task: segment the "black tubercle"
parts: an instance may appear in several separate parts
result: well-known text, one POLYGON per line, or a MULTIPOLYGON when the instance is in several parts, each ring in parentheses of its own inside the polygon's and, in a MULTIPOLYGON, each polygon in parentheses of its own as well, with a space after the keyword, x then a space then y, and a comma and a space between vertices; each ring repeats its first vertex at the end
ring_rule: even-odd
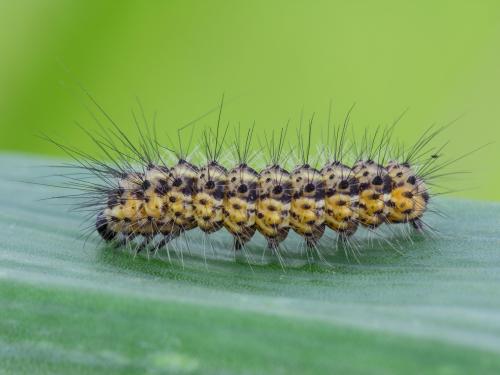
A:
POLYGON ((342 180, 341 182, 340 180, 339 187, 341 189, 347 189, 349 187, 349 183, 348 180, 342 180))
POLYGON ((151 185, 151 182, 149 180, 145 179, 142 183, 142 188, 144 191, 148 189, 151 185))
POLYGON ((383 180, 381 176, 377 175, 374 179, 373 177, 372 183, 377 186, 382 185, 384 181, 383 180))
POLYGON ((389 175, 385 175, 383 181, 384 182, 383 187, 383 192, 387 194, 391 192, 392 188, 392 179, 389 175))
POLYGON ((350 181, 350 195, 353 196, 359 194, 360 188, 358 180, 356 178, 352 178, 350 181))
POLYGON ((304 191, 308 193, 310 193, 314 191, 315 189, 315 185, 313 183, 309 183, 304 187, 304 191))
POLYGON ((249 194, 248 199, 250 202, 254 202, 256 201, 258 196, 257 192, 256 187, 251 189, 249 194))
POLYGON ((413 194, 411 191, 407 191, 403 193, 403 196, 409 199, 412 199, 414 195, 413 194))
POLYGON ((238 189, 238 193, 243 194, 247 192, 248 190, 248 186, 245 184, 241 184, 240 186, 239 184, 237 191, 238 189))
POLYGON ((222 200, 224 197, 224 188, 222 187, 218 187, 213 193, 213 197, 218 200, 222 200))

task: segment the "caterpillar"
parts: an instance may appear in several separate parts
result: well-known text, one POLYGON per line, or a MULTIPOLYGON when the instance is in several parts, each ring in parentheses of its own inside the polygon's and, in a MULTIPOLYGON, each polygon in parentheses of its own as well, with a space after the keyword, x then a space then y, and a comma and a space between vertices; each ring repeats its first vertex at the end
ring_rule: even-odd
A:
POLYGON ((101 131, 93 134, 81 127, 108 159, 104 160, 46 137, 49 141, 66 152, 75 162, 72 166, 87 176, 76 179, 68 174, 64 187, 80 191, 78 207, 88 210, 94 217, 95 229, 103 241, 128 247, 135 238, 141 238, 137 251, 147 248, 158 250, 197 227, 206 235, 225 229, 233 238, 232 251, 244 249, 258 233, 264 237, 268 248, 279 257, 285 240, 291 231, 303 238, 307 249, 316 249, 329 228, 344 243, 348 243, 361 226, 375 234, 381 225, 409 224, 420 234, 434 229, 425 221, 432 195, 430 188, 433 177, 459 159, 440 161, 445 145, 435 146, 431 143, 448 125, 440 127, 430 126, 409 148, 392 141, 397 120, 389 126, 375 128, 373 132, 365 131, 360 143, 348 139, 352 107, 340 125, 332 126, 329 113, 325 143, 318 153, 317 160, 310 160, 314 114, 306 126, 307 134, 303 136, 301 124, 297 132, 297 144, 286 149, 288 137, 288 124, 277 132, 266 134, 258 152, 251 151, 254 140, 254 125, 242 133, 241 125, 235 126, 231 146, 227 147, 230 124, 222 126, 223 99, 218 107, 218 118, 215 128, 205 128, 202 133, 203 162, 198 165, 190 153, 194 135, 194 122, 177 130, 177 141, 167 146, 159 142, 154 118, 151 124, 140 105, 140 116, 133 114, 139 140, 134 142, 89 94, 100 115, 109 122, 110 127, 100 126, 101 131), (262 150, 267 163, 261 168, 251 164, 262 150), (221 161, 226 148, 231 152, 234 165, 221 161), (290 155, 296 155, 297 164, 288 170, 290 155), (190 126, 192 135, 187 139, 182 135, 190 126))

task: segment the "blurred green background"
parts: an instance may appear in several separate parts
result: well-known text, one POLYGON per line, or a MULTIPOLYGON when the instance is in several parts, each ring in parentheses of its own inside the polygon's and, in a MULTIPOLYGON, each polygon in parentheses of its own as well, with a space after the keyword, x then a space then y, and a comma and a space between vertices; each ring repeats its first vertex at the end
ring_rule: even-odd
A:
MULTIPOLYGON (((149 112, 157 110, 159 127, 166 132, 192 119, 217 104, 222 93, 232 100, 225 108, 226 117, 249 125, 254 119, 259 130, 282 126, 288 118, 297 118, 302 108, 307 115, 315 110, 324 120, 329 100, 333 101, 335 114, 340 117, 355 102, 354 124, 359 128, 388 123, 409 106, 410 110, 397 129, 398 135, 414 139, 420 131, 434 122, 444 124, 459 116, 465 116, 444 135, 451 140, 449 155, 457 155, 499 138, 500 112, 499 98, 500 76, 500 3, 495 1, 142 1, 0 1, 0 150, 58 155, 59 150, 34 136, 43 132, 69 144, 78 145, 90 151, 92 146, 73 123, 77 119, 90 129, 96 126, 90 119, 76 81, 82 82, 123 127, 132 127, 130 111, 138 95, 149 112)), ((494 144, 461 162, 457 168, 474 172, 454 181, 460 196, 484 199, 500 199, 498 164, 500 157, 498 143, 494 144)))

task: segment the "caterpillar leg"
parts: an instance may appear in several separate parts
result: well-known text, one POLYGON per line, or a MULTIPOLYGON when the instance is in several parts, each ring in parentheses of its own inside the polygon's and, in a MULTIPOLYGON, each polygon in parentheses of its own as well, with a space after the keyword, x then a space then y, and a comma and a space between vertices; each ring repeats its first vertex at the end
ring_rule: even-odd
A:
POLYGON ((159 241, 155 247, 156 249, 160 249, 168 245, 171 241, 180 236, 181 232, 171 232, 173 233, 165 234, 164 233, 164 237, 159 241))
POLYGON ((267 238, 267 245, 268 249, 269 249, 273 250, 277 248, 279 244, 278 245, 277 241, 271 238, 267 238))
POLYGON ((268 249, 273 250, 273 251, 278 249, 281 241, 279 239, 272 237, 274 238, 267 238, 267 241, 268 249))
POLYGON ((339 238, 340 242, 344 244, 348 243, 355 232, 357 228, 356 226, 356 229, 353 231, 347 231, 339 232, 339 238))
POLYGON ((244 242, 240 239, 236 237, 234 237, 233 244, 233 250, 237 251, 242 249, 243 245, 244 247, 244 242))
POLYGON ((314 228, 314 232, 309 235, 304 236, 305 241, 306 245, 309 249, 316 248, 319 241, 323 235, 325 230, 325 225, 321 225, 314 228))
MULTIPOLYGON (((245 245, 245 244, 249 242, 253 236, 256 230, 254 226, 250 227, 239 227, 237 232, 235 231, 231 232, 231 229, 230 231, 233 236, 233 250, 238 250, 242 249, 245 245)), ((228 226, 225 227, 228 228, 228 226)))

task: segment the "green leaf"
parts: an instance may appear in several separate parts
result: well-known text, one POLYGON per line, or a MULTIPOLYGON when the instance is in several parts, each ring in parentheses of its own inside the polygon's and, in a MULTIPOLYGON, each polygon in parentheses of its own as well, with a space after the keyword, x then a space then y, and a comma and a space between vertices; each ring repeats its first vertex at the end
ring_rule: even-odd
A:
MULTIPOLYGON (((381 240, 370 243, 362 237, 358 243, 363 249, 359 262, 347 261, 342 251, 327 256, 332 266, 299 264, 299 256, 291 255, 285 273, 276 262, 249 267, 244 257, 232 260, 229 237, 222 233, 214 235, 216 257, 207 251, 207 263, 197 252, 201 247, 199 234, 189 235, 192 256, 185 251, 184 262, 137 256, 101 245, 93 235, 84 247, 80 214, 70 213, 60 202, 39 199, 56 194, 55 189, 16 181, 37 180, 39 176, 56 172, 43 167, 55 161, 3 154, 0 159, 0 374, 85 374, 240 373, 257 374, 270 373, 443 374, 500 373, 500 204, 441 198, 437 203, 449 216, 445 218, 430 214, 429 222, 441 232, 434 240, 415 237, 403 243, 403 253, 399 254, 381 240)), ((331 232, 320 250, 332 253, 334 237, 331 232)), ((291 251, 301 245, 295 236, 286 242, 291 251)), ((254 256, 260 257, 260 244, 252 245, 254 256)), ((383 238, 396 238, 387 232, 383 238)))

